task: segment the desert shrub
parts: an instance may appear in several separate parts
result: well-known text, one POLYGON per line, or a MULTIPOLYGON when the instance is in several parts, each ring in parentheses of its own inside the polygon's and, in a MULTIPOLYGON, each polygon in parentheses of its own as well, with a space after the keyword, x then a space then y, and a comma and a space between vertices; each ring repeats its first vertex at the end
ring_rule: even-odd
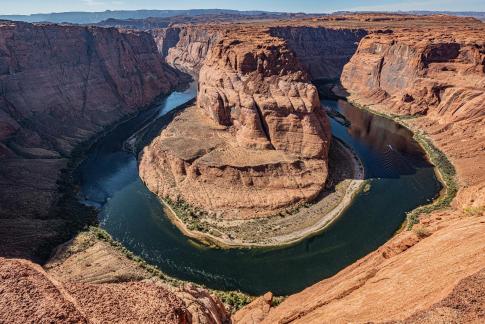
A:
POLYGON ((215 293, 218 298, 226 305, 230 307, 230 312, 235 312, 248 304, 255 299, 253 298, 255 297, 250 297, 250 296, 238 291, 216 291, 215 293))

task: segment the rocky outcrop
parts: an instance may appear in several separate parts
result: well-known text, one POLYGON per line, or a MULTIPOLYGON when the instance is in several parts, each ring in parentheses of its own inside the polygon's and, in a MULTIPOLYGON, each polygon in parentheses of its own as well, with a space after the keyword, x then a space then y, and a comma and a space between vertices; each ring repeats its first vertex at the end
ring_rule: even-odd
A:
POLYGON ((119 323, 139 322, 152 323, 192 323, 192 317, 185 303, 173 293, 162 287, 154 284, 137 282, 125 283, 98 284, 80 283, 62 283, 47 273, 39 266, 25 260, 0 258, 0 300, 2 307, 0 307, 0 318, 4 321, 10 323, 44 322, 98 323, 115 321, 119 323))
POLYGON ((123 32, 113 29, 86 27, 50 25, 33 25, 25 23, 0 22, 0 255, 32 257, 36 255, 38 247, 54 237, 64 228, 66 220, 50 214, 50 209, 59 198, 58 181, 71 153, 76 146, 102 131, 105 127, 151 104, 158 96, 168 93, 178 83, 179 74, 161 61, 154 42, 150 34, 139 32, 123 32))
POLYGON ((356 53, 345 68, 342 77, 342 84, 349 92, 370 95, 373 101, 388 105, 391 112, 403 114, 439 114, 449 119, 456 119, 460 115, 470 117, 475 116, 482 108, 485 83, 485 44, 477 39, 479 35, 470 35, 430 33, 415 33, 389 32, 387 33, 375 33, 363 39, 356 53))
POLYGON ((179 116, 141 155, 140 175, 149 188, 161 197, 176 201, 181 200, 206 211, 225 218, 249 218, 273 215, 284 208, 314 199, 324 187, 327 174, 327 157, 330 138, 329 126, 326 115, 319 105, 318 93, 292 52, 285 46, 283 41, 265 34, 259 39, 241 35, 241 31, 225 38, 213 46, 199 73, 199 89, 196 108, 179 116))
POLYGON ((291 296, 269 313, 262 323, 287 323, 402 322, 454 322, 483 321, 483 270, 485 266, 485 242, 483 237, 485 210, 484 192, 485 182, 484 164, 485 152, 485 139, 484 74, 483 25, 472 21, 464 22, 455 18, 439 17, 418 21, 411 17, 403 17, 412 21, 415 27, 406 29, 403 21, 391 29, 372 33, 361 41, 356 53, 344 68, 341 81, 353 101, 384 114, 407 116, 401 121, 415 131, 428 136, 452 161, 456 168, 459 185, 458 194, 449 208, 424 215, 412 231, 402 231, 380 248, 335 275, 291 296))
MULTIPOLYGON (((90 297, 93 304, 88 307, 95 306, 94 300, 98 298, 102 299, 109 296, 112 292, 110 288, 127 289, 128 295, 119 297, 118 290, 114 290, 112 299, 121 298, 122 302, 129 301, 133 306, 129 307, 145 312, 145 304, 149 307, 159 302, 163 307, 165 303, 175 312, 181 312, 177 308, 181 305, 183 312, 189 323, 205 324, 216 323, 220 324, 229 322, 229 316, 224 306, 214 294, 199 286, 184 282, 179 282, 175 285, 173 279, 166 280, 165 275, 152 271, 128 258, 125 251, 105 240, 100 240, 97 228, 78 235, 72 240, 58 247, 44 267, 49 276, 69 287, 75 286, 75 294, 81 293, 83 289, 90 289, 94 296, 90 297), (139 293, 137 289, 131 289, 135 287, 140 289, 164 291, 166 295, 158 296, 151 296, 147 298, 142 294, 137 297, 131 294, 139 293), (106 290, 106 295, 97 295, 99 290, 106 290), (170 301, 176 300, 176 304, 170 301)), ((117 321, 123 320, 123 316, 112 311, 111 317, 117 321)), ((149 321, 158 322, 155 317, 149 321)))
POLYGON ((278 37, 287 41, 289 47, 295 52, 299 62, 303 65, 310 74, 313 79, 338 79, 342 72, 344 66, 354 54, 360 41, 369 32, 364 29, 343 29, 320 27, 306 27, 308 26, 294 27, 289 26, 287 27, 271 27, 269 31, 271 35, 278 37))
POLYGON ((460 206, 485 206, 485 176, 483 163, 485 118, 485 43, 481 37, 483 29, 465 31, 460 29, 448 31, 415 32, 375 33, 363 39, 356 53, 343 71, 342 84, 356 101, 388 114, 424 116, 408 122, 412 127, 426 131, 438 145, 452 160, 457 169, 462 186, 457 201, 460 206))
MULTIPOLYGON (((271 310, 262 323, 340 323, 357 322, 361 323, 405 320, 418 312, 432 308, 434 304, 451 297, 458 282, 473 275, 485 267, 485 239, 483 235, 485 224, 482 217, 472 217, 447 213, 440 213, 427 222, 428 233, 419 236, 413 232, 404 231, 376 251, 343 270, 336 275, 287 298, 282 304, 271 310)), ((463 300, 457 297, 449 308, 460 309, 479 307, 476 315, 481 316, 479 303, 483 303, 483 296, 475 299, 463 300)), ((445 322, 449 322, 450 318, 446 312, 441 319, 445 322)), ((483 292, 483 282, 475 288, 483 292)))
POLYGON ((308 75, 302 69, 293 52, 288 49, 280 39, 268 37, 268 39, 245 41, 236 37, 223 40, 213 48, 199 75, 199 88, 197 104, 210 118, 220 125, 235 127, 237 141, 246 148, 272 149, 300 155, 306 158, 325 158, 328 152, 329 129, 325 113, 320 108, 318 94, 315 87, 310 84, 308 75))
POLYGON ((273 296, 271 292, 269 292, 264 295, 256 299, 232 316, 233 323, 246 324, 260 323, 268 314, 271 307, 273 296))
POLYGON ((211 47, 222 35, 222 29, 208 25, 199 25, 197 26, 190 26, 170 27, 162 29, 156 29, 151 31, 160 52, 167 63, 192 75, 197 76, 202 65, 211 47))

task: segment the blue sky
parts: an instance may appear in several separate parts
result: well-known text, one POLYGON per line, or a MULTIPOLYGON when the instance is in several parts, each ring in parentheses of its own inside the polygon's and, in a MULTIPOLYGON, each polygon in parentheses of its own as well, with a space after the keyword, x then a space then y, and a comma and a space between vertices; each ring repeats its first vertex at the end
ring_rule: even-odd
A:
POLYGON ((432 0, 418 1, 412 0, 408 1, 388 0, 375 1, 363 0, 352 1, 348 0, 263 0, 245 0, 241 1, 233 0, 229 1, 211 0, 137 0, 0 0, 0 14, 24 14, 69 11, 103 11, 108 9, 113 10, 154 9, 182 9, 205 8, 223 8, 227 9, 280 11, 297 12, 331 12, 341 10, 440 10, 463 11, 485 11, 485 0, 432 0))

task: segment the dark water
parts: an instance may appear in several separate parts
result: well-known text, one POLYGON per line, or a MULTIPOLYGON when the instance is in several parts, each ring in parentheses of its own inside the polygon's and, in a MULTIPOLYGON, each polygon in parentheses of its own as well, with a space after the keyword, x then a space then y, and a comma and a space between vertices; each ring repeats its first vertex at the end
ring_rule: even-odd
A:
POLYGON ((134 155, 122 150, 122 144, 130 135, 145 124, 195 96, 196 89, 192 88, 182 93, 173 93, 157 108, 120 126, 94 147, 78 171, 82 181, 81 192, 86 202, 100 207, 101 226, 129 249, 159 267, 163 271, 175 277, 204 284, 211 288, 224 289, 238 289, 251 294, 259 294, 269 291, 282 295, 293 293, 333 274, 381 245, 393 235, 405 218, 405 212, 434 198, 441 187, 424 155, 407 130, 393 122, 358 109, 343 101, 323 100, 321 104, 342 114, 348 121, 331 120, 333 135, 348 143, 358 154, 366 167, 366 177, 372 182, 370 191, 359 195, 341 217, 322 233, 291 247, 276 249, 241 249, 223 250, 204 247, 183 236, 166 218, 156 197, 147 190, 138 177, 137 163, 134 155))

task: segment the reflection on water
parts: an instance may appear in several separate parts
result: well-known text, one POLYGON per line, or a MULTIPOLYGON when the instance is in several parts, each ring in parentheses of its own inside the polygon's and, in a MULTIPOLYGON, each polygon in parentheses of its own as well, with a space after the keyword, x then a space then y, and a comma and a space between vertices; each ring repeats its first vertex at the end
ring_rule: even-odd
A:
POLYGON ((416 169, 429 166, 424 154, 420 147, 412 138, 412 133, 404 127, 390 120, 363 110, 357 109, 345 100, 322 100, 322 106, 327 110, 333 111, 344 117, 349 127, 344 127, 336 120, 331 119, 332 129, 334 135, 348 142, 352 142, 354 147, 358 152, 361 159, 368 160, 366 167, 366 177, 371 178, 398 177, 401 175, 416 173, 416 169))
POLYGON ((86 160, 79 169, 78 175, 82 181, 81 192, 84 202, 99 206, 101 226, 129 249, 159 267, 163 271, 178 278, 201 283, 213 288, 224 289, 238 289, 253 294, 260 294, 270 290, 281 295, 293 293, 336 272, 381 245, 391 236, 404 220, 405 212, 432 199, 440 191, 440 186, 431 167, 407 130, 390 121, 355 108, 344 101, 324 100, 322 105, 341 113, 350 123, 343 123, 331 120, 332 132, 355 150, 363 161, 371 187, 370 191, 359 195, 341 217, 325 231, 294 246, 277 249, 241 249, 223 250, 204 247, 183 236, 164 216, 162 207, 156 197, 148 191, 139 178, 135 155, 122 150, 124 141, 144 125, 194 97, 196 92, 193 87, 184 92, 177 92, 166 98, 160 106, 118 127, 90 150, 86 160))

